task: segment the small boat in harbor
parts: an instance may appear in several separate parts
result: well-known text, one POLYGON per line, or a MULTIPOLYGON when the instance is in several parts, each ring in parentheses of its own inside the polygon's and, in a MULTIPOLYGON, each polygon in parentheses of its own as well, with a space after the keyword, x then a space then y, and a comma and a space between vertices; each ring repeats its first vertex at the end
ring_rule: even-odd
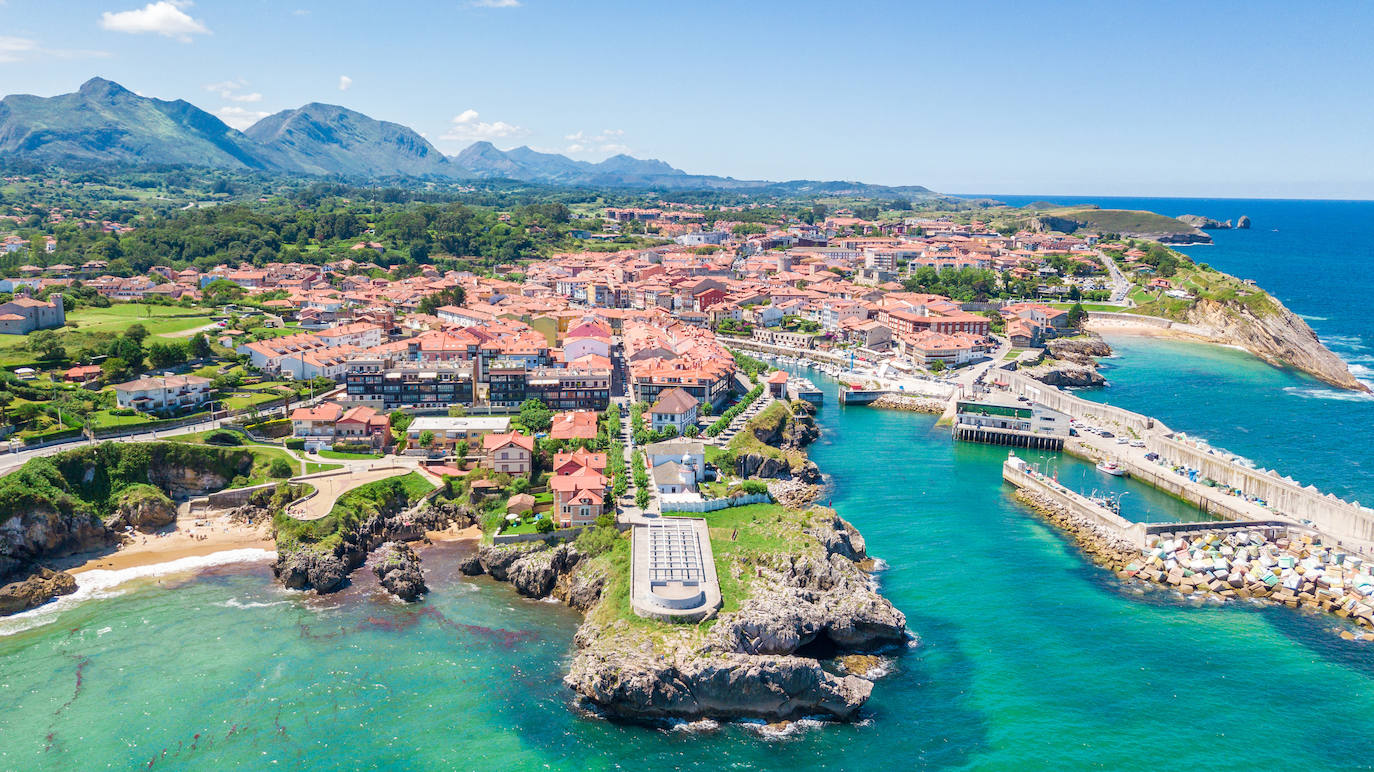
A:
POLYGON ((1096 467, 1098 470, 1110 475, 1120 477, 1126 475, 1126 469, 1116 462, 1108 460, 1097 462, 1096 467))

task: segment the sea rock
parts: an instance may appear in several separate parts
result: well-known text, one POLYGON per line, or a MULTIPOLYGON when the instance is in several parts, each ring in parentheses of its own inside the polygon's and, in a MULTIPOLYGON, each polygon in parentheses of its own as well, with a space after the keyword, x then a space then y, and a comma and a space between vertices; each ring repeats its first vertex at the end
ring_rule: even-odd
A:
POLYGON ((610 577, 601 565, 580 561, 576 570, 566 571, 559 576, 552 594, 563 601, 572 608, 585 613, 599 600, 610 577))
POLYGON ((506 570, 508 580, 518 593, 527 597, 540 598, 547 596, 552 592, 560 575, 572 569, 582 557, 574 545, 564 544, 552 549, 531 551, 510 564, 506 570))
POLYGON ((1224 221, 1219 221, 1204 216, 1188 214, 1175 218, 1194 227, 1204 230, 1229 229, 1233 226, 1230 220, 1224 221))
POLYGON ((65 572, 56 572, 46 568, 40 568, 25 579, 7 584, 0 588, 0 615, 9 615, 36 607, 56 597, 74 592, 77 588, 76 582, 73 576, 65 572))
POLYGON ((279 551, 276 562, 273 567, 274 574, 286 588, 301 590, 312 588, 321 593, 328 593, 340 589, 344 584, 351 570, 347 560, 343 557, 332 552, 319 552, 307 550, 299 550, 292 552, 279 551))
POLYGON ((1247 215, 1243 215, 1238 218, 1235 227, 1237 229, 1250 229, 1252 224, 1251 218, 1247 215))
POLYGON ((837 516, 827 520, 822 520, 806 532, 816 538, 828 555, 840 555, 854 562, 860 562, 867 559, 865 542, 859 531, 850 524, 837 516))
POLYGON ((776 720, 821 714, 838 719, 850 719, 871 694, 873 683, 855 676, 838 676, 825 671, 817 660, 797 657, 756 657, 734 654, 666 660, 649 653, 581 650, 564 681, 572 690, 610 714, 637 719, 665 717, 692 719, 754 717, 776 720))
POLYGON ((407 544, 400 542, 385 542, 374 557, 373 571, 382 586, 389 592, 405 601, 413 601, 427 591, 419 558, 407 544))
POLYGON ((412 541, 422 539, 428 530, 438 530, 471 517, 471 511, 460 506, 436 505, 423 501, 404 511, 395 511, 399 504, 393 503, 389 511, 378 512, 356 527, 343 533, 337 546, 325 553, 304 544, 289 549, 279 544, 274 573, 285 587, 295 589, 313 589, 321 593, 333 592, 344 586, 349 573, 361 566, 372 551, 389 541, 412 541))
MULTIPOLYGON (((823 650, 867 651, 906 640, 905 616, 872 588, 867 575, 853 561, 838 552, 822 555, 777 556, 770 564, 756 564, 753 590, 738 612, 722 615, 707 641, 708 650, 754 654, 795 654, 805 647, 818 643, 823 650)), ((852 541, 835 539, 836 548, 853 552, 852 541)))

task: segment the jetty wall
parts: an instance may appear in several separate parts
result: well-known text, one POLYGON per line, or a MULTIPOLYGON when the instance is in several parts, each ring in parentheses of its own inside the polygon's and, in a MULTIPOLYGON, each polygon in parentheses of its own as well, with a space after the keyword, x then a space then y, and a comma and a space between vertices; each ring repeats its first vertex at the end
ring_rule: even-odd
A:
POLYGON ((1009 459, 1003 466, 1003 479, 1014 486, 1056 501, 1066 507, 1070 513, 1086 519, 1119 535, 1133 544, 1143 547, 1145 536, 1145 524, 1132 522, 1094 503, 1089 499, 1023 467, 1024 463, 1009 459))
POLYGON ((1081 420, 1086 418, 1115 424, 1142 432, 1163 426, 1150 417, 1114 406, 1082 399, 1018 372, 1007 371, 998 373, 998 380, 1007 384, 1011 392, 1024 396, 1049 408, 1063 412, 1081 420))
MULTIPOLYGON (((1166 464, 1198 469, 1200 475, 1263 500, 1281 516, 1300 521, 1341 542, 1349 541, 1362 551, 1368 551, 1374 544, 1374 511, 1357 502, 1348 502, 1310 486, 1304 486, 1275 472, 1252 468, 1232 461, 1232 455, 1215 448, 1199 448, 1174 438, 1170 428, 1156 419, 1121 408, 1085 400, 1016 372, 1003 372, 998 377, 1013 392, 1082 420, 1111 424, 1135 430, 1144 441, 1148 450, 1157 453, 1166 464)), ((1200 506, 1217 515, 1240 520, 1252 519, 1213 501, 1203 504, 1198 495, 1188 491, 1181 478, 1171 479, 1167 467, 1153 469, 1128 461, 1128 472, 1159 488, 1200 506)))

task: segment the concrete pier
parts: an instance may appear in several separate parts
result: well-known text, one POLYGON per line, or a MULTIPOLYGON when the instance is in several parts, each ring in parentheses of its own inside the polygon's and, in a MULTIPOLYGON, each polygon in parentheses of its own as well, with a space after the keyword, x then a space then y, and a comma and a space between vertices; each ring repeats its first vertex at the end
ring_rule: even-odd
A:
POLYGON ((1003 479, 1017 488, 1025 489, 1063 505, 1070 514, 1079 516, 1096 525, 1107 530, 1120 539, 1136 547, 1143 547, 1145 542, 1146 524, 1134 523, 1081 495, 1036 472, 1024 460, 1012 455, 1003 465, 1002 471, 1003 479))
POLYGON ((1233 455, 1219 449, 1186 441, 1158 419, 1113 406, 1085 400, 1016 372, 1001 371, 990 377, 1009 391, 1068 414, 1079 421, 1133 435, 1144 441, 1145 448, 1130 448, 1083 435, 1066 444, 1066 451, 1090 457, 1109 457, 1126 467, 1130 475, 1194 504, 1216 516, 1239 521, 1278 519, 1314 529, 1330 542, 1367 557, 1374 556, 1374 510, 1303 485, 1275 471, 1252 468, 1234 460, 1233 455), (1171 471, 1174 466, 1198 470, 1199 479, 1210 479, 1221 487, 1207 486, 1171 471), (1146 453, 1156 453, 1163 464, 1145 460, 1146 453), (1233 496, 1224 489, 1240 490, 1245 496, 1233 496))

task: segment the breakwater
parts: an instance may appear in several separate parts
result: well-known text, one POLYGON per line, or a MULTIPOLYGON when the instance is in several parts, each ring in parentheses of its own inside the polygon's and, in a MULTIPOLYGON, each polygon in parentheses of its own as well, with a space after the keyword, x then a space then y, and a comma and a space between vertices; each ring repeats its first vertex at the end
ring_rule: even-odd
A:
POLYGON ((1095 563, 1116 573, 1124 581, 1136 580, 1190 595, 1210 596, 1222 600, 1266 599, 1278 604, 1331 614, 1365 629, 1339 631, 1346 640, 1374 640, 1374 613, 1374 569, 1361 558, 1325 543, 1316 531, 1279 521, 1226 524, 1131 523, 1106 507, 1068 489, 1031 468, 1024 460, 1011 456, 1003 465, 1003 479, 1017 488, 1015 497, 1069 536, 1095 563))
POLYGON ((1338 545, 1374 555, 1374 511, 1355 502, 1348 502, 1298 482, 1275 471, 1251 468, 1229 453, 1178 435, 1157 419, 1114 406, 1088 401, 1010 370, 996 373, 996 381, 1012 392, 1079 419, 1133 433, 1144 442, 1146 451, 1157 454, 1164 466, 1147 464, 1127 453, 1120 460, 1131 474, 1184 498, 1230 520, 1257 520, 1256 507, 1298 524, 1311 525, 1338 545), (1236 497, 1201 492, 1196 486, 1208 479, 1225 488, 1241 493, 1236 497), (1168 476, 1160 468, 1192 470, 1195 474, 1168 476))

